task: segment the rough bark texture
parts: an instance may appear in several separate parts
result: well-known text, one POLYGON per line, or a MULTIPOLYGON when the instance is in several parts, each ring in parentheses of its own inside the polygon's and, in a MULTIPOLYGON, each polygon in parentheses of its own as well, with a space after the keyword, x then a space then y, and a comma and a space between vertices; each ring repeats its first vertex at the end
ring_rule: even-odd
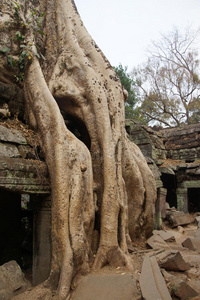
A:
MULTIPOLYGON (((38 135, 39 142, 44 152, 51 179, 52 201, 52 264, 50 278, 42 285, 57 290, 57 299, 65 299, 69 293, 71 281, 76 274, 89 272, 91 268, 100 268, 107 264, 114 266, 125 265, 131 269, 131 263, 127 249, 127 243, 142 235, 149 235, 153 229, 154 221, 154 206, 156 191, 154 179, 139 148, 127 139, 124 123, 124 103, 126 94, 108 61, 85 29, 76 8, 73 0, 51 0, 27 1, 21 1, 24 13, 22 17, 26 18, 30 9, 34 7, 38 9, 40 13, 46 12, 45 19, 43 24, 44 38, 37 37, 37 42, 46 60, 39 62, 35 55, 27 65, 23 86, 26 103, 26 113, 29 123, 38 135), (95 261, 91 248, 92 240, 94 230, 98 231, 100 237, 95 261)), ((13 14, 12 1, 4 0, 2 8, 3 13, 1 29, 5 36, 12 33, 16 28, 5 31, 5 20, 9 22, 13 14)), ((1 82, 13 84, 13 75, 6 65, 5 57, 1 56, 1 82)), ((33 292, 39 298, 39 293, 45 294, 37 288, 33 292)), ((30 28, 27 33, 27 39, 31 39, 32 33, 30 28)))

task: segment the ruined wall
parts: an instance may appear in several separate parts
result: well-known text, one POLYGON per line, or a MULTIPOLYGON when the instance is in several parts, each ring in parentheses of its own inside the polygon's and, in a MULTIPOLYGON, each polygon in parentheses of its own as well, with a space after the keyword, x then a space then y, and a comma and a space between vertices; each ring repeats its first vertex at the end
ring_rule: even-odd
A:
POLYGON ((42 159, 40 151, 37 145, 37 141, 32 131, 28 129, 17 119, 7 119, 7 121, 1 122, 0 127, 0 232, 1 236, 0 251, 0 265, 4 264, 11 260, 15 260, 22 267, 24 271, 31 269, 33 282, 34 285, 42 282, 49 277, 51 257, 51 201, 49 196, 51 191, 50 187, 49 176, 46 164, 42 159), (22 205, 24 195, 28 196, 29 202, 25 209, 22 205))
POLYGON ((10 126, 10 128, 5 127, 5 124, 1 125, 0 123, 0 188, 5 189, 11 191, 25 193, 50 193, 50 186, 48 173, 46 165, 40 158, 37 152, 37 148, 36 144, 29 142, 22 132, 23 132, 23 127, 21 124, 21 132, 13 127, 15 125, 10 126))
POLYGON ((165 147, 163 143, 162 136, 163 135, 158 132, 154 131, 150 128, 137 121, 133 120, 126 120, 126 122, 125 127, 131 141, 135 142, 140 148, 144 156, 147 157, 154 159, 155 161, 161 159, 165 159, 166 157, 166 151, 165 147))
MULTIPOLYGON (((158 169, 156 173, 158 175, 160 171, 160 178, 162 181, 162 185, 157 185, 158 191, 158 199, 160 194, 163 195, 157 201, 157 210, 160 214, 164 215, 163 209, 162 209, 165 202, 163 196, 166 192, 166 199, 171 205, 175 205, 178 209, 186 212, 190 211, 190 207, 195 206, 194 210, 196 209, 200 210, 200 140, 200 124, 195 124, 181 128, 175 128, 165 129, 158 132, 151 129, 135 121, 127 120, 126 125, 126 129, 130 139, 138 145, 146 158, 147 161, 153 161, 158 169)), ((157 183, 159 180, 157 177, 157 183)))
POLYGON ((193 162, 197 160, 200 160, 200 124, 191 124, 193 125, 186 126, 182 128, 175 128, 167 129, 160 131, 162 137, 166 152, 166 157, 170 159, 177 160, 181 160, 185 162, 193 162))

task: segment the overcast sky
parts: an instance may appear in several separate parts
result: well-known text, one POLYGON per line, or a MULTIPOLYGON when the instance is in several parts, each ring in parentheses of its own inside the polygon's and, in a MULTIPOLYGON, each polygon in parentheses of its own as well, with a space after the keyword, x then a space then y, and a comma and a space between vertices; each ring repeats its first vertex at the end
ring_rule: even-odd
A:
POLYGON ((128 71, 133 70, 131 69, 146 60, 146 51, 152 40, 160 40, 160 33, 165 34, 172 31, 174 25, 181 30, 189 26, 196 30, 200 27, 200 0, 75 0, 76 5, 86 28, 95 41, 104 53, 113 66, 118 66, 121 61, 123 66, 128 66, 128 71))

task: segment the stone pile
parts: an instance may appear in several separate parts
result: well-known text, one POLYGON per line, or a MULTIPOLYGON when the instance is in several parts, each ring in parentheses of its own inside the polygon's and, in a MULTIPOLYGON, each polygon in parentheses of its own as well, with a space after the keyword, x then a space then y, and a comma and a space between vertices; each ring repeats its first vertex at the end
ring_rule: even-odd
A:
MULTIPOLYGON (((142 266, 142 270, 140 278, 140 285, 143 298, 147 300, 158 299, 179 299, 183 300, 190 299, 200 299, 200 236, 199 238, 200 222, 198 225, 190 224, 183 227, 179 226, 179 215, 177 215, 177 221, 174 216, 174 221, 177 225, 176 229, 162 230, 154 230, 153 235, 147 241, 148 246, 152 248, 145 257, 142 266), (146 276, 151 273, 151 276, 146 276)), ((185 218, 185 223, 188 224, 188 222, 185 218)))

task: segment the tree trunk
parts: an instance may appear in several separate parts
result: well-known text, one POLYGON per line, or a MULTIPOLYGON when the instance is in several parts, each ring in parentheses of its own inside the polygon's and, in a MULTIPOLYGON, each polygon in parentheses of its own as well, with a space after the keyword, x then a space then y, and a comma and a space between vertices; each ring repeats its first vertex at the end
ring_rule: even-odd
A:
MULTIPOLYGON (((124 121, 124 95, 122 86, 113 69, 101 51, 87 32, 83 25, 73 0, 40 0, 37 9, 41 12, 46 11, 45 20, 43 26, 44 38, 34 37, 46 59, 39 62, 34 55, 27 67, 24 80, 24 93, 26 101, 26 112, 30 124, 34 129, 45 156, 51 180, 52 204, 52 262, 50 278, 41 286, 57 290, 57 299, 66 299, 69 293, 71 282, 76 274, 86 274, 92 269, 98 269, 107 264, 111 266, 125 266, 132 269, 132 264, 128 254, 127 243, 142 235, 150 235, 154 225, 154 206, 156 194, 155 181, 139 148, 127 139, 124 121), (94 229, 98 231, 100 236, 97 253, 94 261, 94 254, 91 249, 92 239, 94 229)), ((36 2, 23 0, 25 19, 36 2)), ((27 33, 27 39, 33 36, 30 28, 27 33)), ((34 294, 39 296, 39 290, 35 287, 34 294)), ((32 53, 38 51, 32 45, 32 53)))

